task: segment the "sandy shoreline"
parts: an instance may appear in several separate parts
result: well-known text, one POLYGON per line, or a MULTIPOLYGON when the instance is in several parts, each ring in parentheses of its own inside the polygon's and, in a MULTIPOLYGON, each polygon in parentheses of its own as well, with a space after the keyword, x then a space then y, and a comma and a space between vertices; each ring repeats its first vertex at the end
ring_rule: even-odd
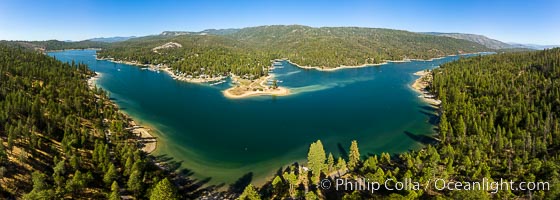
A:
MULTIPOLYGON (((150 129, 142 126, 137 125, 137 124, 131 117, 127 115, 129 119, 129 129, 130 131, 138 136, 138 141, 143 145, 141 150, 147 153, 150 153, 156 150, 157 145, 157 141, 156 137, 152 136, 152 134, 150 134, 150 129)), ((88 87, 93 90, 96 86, 96 82, 102 75, 103 74, 99 72, 95 72, 96 75, 91 77, 87 80, 88 87)), ((116 106, 116 105, 113 101, 112 103, 116 106)))
POLYGON ((282 87, 277 87, 279 88, 269 90, 261 91, 253 91, 245 92, 241 94, 235 94, 230 91, 235 88, 230 88, 224 91, 223 92, 224 96, 228 98, 236 99, 248 97, 257 96, 265 96, 263 95, 270 96, 285 96, 290 94, 290 93, 289 89, 282 87))
POLYGON ((293 62, 288 59, 283 59, 281 60, 286 61, 293 65, 303 69, 312 69, 320 71, 335 71, 343 69, 349 69, 366 67, 370 67, 384 65, 391 63, 399 63, 417 61, 431 61, 445 58, 450 56, 465 55, 477 54, 490 53, 488 52, 478 52, 474 53, 453 54, 445 56, 427 59, 414 59, 392 60, 385 60, 384 62, 375 64, 365 64, 354 66, 348 66, 342 65, 338 67, 330 68, 318 66, 303 66, 293 62))
POLYGON ((288 88, 282 87, 273 88, 265 84, 266 80, 271 80, 275 77, 270 73, 268 76, 260 78, 245 85, 240 82, 237 76, 233 75, 232 78, 235 82, 239 82, 239 85, 234 86, 227 89, 223 92, 224 96, 228 98, 235 99, 250 97, 257 96, 285 96, 290 94, 290 90, 288 88))
POLYGON ((423 70, 421 71, 415 72, 414 75, 419 76, 421 76, 419 78, 415 80, 411 86, 416 92, 420 94, 419 98, 433 106, 439 106, 441 103, 441 101, 436 99, 434 95, 432 94, 426 89, 430 84, 432 80, 432 71, 430 70, 423 70))
POLYGON ((96 86, 96 82, 102 75, 102 73, 97 72, 93 72, 95 73, 95 76, 90 77, 87 81, 88 86, 90 89, 94 89, 96 86))
POLYGON ((366 67, 377 66, 388 64, 388 62, 386 62, 375 64, 365 64, 357 66, 348 66, 342 65, 338 67, 332 68, 328 68, 316 66, 302 66, 289 60, 285 60, 288 62, 293 65, 303 69, 312 69, 320 71, 335 71, 343 69, 364 68, 362 67, 366 67))
POLYGON ((138 139, 139 142, 143 145, 141 149, 143 151, 149 154, 156 150, 157 146, 157 138, 153 136, 150 132, 150 129, 142 126, 137 125, 135 121, 131 120, 129 123, 132 128, 131 132, 137 135, 138 139))

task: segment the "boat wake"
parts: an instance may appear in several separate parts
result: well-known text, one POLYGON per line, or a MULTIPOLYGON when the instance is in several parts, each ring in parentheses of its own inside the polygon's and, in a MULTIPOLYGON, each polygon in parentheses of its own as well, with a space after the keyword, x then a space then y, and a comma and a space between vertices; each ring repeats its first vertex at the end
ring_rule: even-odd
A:
POLYGON ((290 87, 290 89, 291 93, 295 94, 311 92, 315 92, 323 90, 325 90, 337 87, 344 87, 347 85, 359 82, 371 80, 373 79, 373 77, 370 77, 366 78, 359 78, 348 80, 344 80, 331 82, 327 83, 317 84, 307 86, 299 87, 290 87))

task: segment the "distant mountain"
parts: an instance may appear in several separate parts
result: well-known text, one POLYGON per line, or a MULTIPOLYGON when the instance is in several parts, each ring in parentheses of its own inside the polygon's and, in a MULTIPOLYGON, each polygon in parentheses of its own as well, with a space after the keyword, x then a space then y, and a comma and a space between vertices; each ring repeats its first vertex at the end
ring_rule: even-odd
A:
MULTIPOLYGON (((467 40, 473 42, 483 45, 491 49, 502 49, 515 48, 519 48, 510 44, 502 42, 498 40, 492 39, 482 35, 471 34, 461 33, 452 33, 430 32, 422 32, 420 33, 431 35, 440 36, 451 37, 451 38, 467 40)), ((524 47, 518 47, 521 48, 526 48, 524 47)))
POLYGON ((189 35, 193 33, 194 32, 182 31, 164 31, 159 35, 162 36, 172 36, 189 35))
POLYGON ((207 34, 214 35, 226 35, 235 33, 239 31, 241 29, 235 29, 231 28, 229 29, 207 29, 199 32, 179 31, 165 31, 160 34, 160 36, 171 36, 190 35, 209 35, 207 34))
POLYGON ((111 43, 125 41, 130 39, 135 38, 135 36, 123 37, 118 36, 116 37, 106 37, 95 38, 89 39, 89 41, 102 42, 111 43))
POLYGON ((560 47, 560 45, 547 45, 529 44, 511 43, 507 43, 516 48, 525 48, 538 50, 549 49, 553 48, 560 47))

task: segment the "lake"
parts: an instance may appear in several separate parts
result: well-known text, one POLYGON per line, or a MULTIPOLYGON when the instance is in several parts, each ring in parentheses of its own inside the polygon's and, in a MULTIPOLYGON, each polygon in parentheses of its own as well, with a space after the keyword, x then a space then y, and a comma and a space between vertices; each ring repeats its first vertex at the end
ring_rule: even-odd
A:
POLYGON ((293 95, 278 97, 264 96, 241 99, 229 99, 223 96, 222 91, 230 87, 230 81, 219 85, 195 84, 173 80, 169 75, 163 72, 159 73, 134 66, 95 59, 95 50, 70 50, 48 53, 65 63, 73 60, 87 64, 89 68, 103 75, 95 83, 108 92, 120 108, 138 122, 152 128, 158 138, 158 146, 155 155, 171 157, 185 169, 191 170, 195 178, 206 181, 210 184, 232 183, 243 176, 248 177, 256 184, 262 184, 283 166, 296 162, 306 162, 307 151, 310 143, 321 139, 327 153, 331 152, 336 156, 344 156, 352 140, 357 140, 361 155, 378 154, 382 152, 398 153, 422 147, 416 136, 434 134, 434 110, 417 95, 409 86, 417 77, 412 73, 426 69, 430 69, 459 58, 457 55, 431 61, 392 62, 385 65, 339 70, 330 72, 300 69, 286 62, 273 72, 279 81, 279 86, 290 88, 293 95))

